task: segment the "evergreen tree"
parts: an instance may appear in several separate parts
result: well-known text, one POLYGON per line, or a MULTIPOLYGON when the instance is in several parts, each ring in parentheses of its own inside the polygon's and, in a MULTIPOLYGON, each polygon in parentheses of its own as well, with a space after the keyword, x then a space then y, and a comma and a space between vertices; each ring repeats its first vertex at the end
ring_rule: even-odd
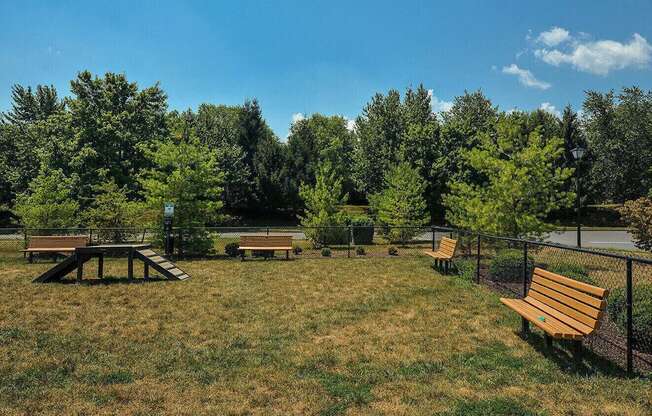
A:
POLYGON ((58 97, 55 87, 51 85, 49 86, 38 85, 34 93, 30 87, 26 88, 17 84, 12 86, 12 110, 4 115, 5 121, 9 123, 16 124, 30 123, 46 119, 50 116, 64 109, 64 103, 58 97))

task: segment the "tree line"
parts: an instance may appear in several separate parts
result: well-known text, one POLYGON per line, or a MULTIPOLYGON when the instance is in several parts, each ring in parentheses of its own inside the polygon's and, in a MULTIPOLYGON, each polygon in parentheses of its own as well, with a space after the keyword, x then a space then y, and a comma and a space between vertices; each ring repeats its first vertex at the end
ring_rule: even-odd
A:
POLYGON ((293 123, 286 141, 281 141, 268 126, 256 98, 235 106, 207 103, 185 111, 169 111, 166 94, 158 84, 143 89, 122 74, 109 73, 99 77, 84 70, 70 84, 70 95, 61 99, 54 86, 12 87, 12 107, 2 115, 0 126, 0 200, 3 222, 40 228, 91 225, 125 227, 159 222, 164 201, 176 202, 180 226, 218 225, 275 212, 300 217, 307 224, 347 223, 352 220, 341 213, 342 203, 370 204, 373 220, 379 223, 401 225, 443 222, 510 235, 535 235, 545 231, 549 213, 570 206, 574 198, 572 177, 576 166, 570 150, 580 145, 588 150, 580 166, 586 193, 584 203, 624 202, 648 195, 652 182, 652 94, 635 87, 621 89, 620 93, 587 91, 580 115, 567 105, 561 117, 539 109, 532 111, 501 111, 481 91, 467 92, 454 99, 451 109, 436 115, 431 108, 431 95, 422 85, 375 94, 361 111, 352 130, 342 116, 314 114, 293 123))

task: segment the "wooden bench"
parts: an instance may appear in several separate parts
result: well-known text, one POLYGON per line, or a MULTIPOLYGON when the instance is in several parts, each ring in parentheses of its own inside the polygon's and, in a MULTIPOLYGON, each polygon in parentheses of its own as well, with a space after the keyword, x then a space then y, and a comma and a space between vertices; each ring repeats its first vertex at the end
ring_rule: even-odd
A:
POLYGON ((565 339, 573 341, 576 357, 579 361, 581 354, 582 339, 597 330, 606 307, 606 301, 609 291, 605 289, 574 280, 564 276, 550 272, 540 268, 535 268, 531 284, 526 297, 522 299, 516 299, 500 298, 501 302, 522 316, 522 325, 523 337, 527 336, 530 322, 545 332, 546 345, 551 348, 553 339, 565 339))
POLYGON ((424 251, 425 254, 434 258, 436 266, 440 267, 443 262, 444 265, 444 273, 448 275, 449 266, 454 256, 457 245, 457 241, 446 237, 442 237, 439 246, 438 250, 434 251, 424 251))
POLYGON ((289 252, 293 249, 292 244, 292 236, 282 235, 242 235, 240 238, 239 248, 242 260, 245 259, 245 250, 258 251, 271 251, 273 256, 274 251, 286 251, 286 259, 289 259, 289 252))
POLYGON ((28 247, 21 251, 29 255, 29 262, 32 263, 34 253, 52 253, 56 255, 60 253, 73 253, 77 247, 83 247, 88 245, 88 237, 76 235, 77 236, 32 236, 29 238, 28 247))

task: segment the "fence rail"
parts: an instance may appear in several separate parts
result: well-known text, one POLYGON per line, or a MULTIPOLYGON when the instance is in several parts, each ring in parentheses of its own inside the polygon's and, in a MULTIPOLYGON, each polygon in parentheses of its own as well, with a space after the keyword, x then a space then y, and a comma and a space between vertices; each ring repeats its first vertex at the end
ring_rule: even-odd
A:
POLYGON ((21 251, 33 235, 88 235, 91 244, 114 242, 145 242, 166 250, 169 257, 227 258, 236 256, 239 237, 244 234, 283 234, 292 236, 295 257, 311 258, 324 257, 343 258, 411 256, 422 256, 423 250, 434 250, 443 235, 458 239, 458 249, 454 263, 459 274, 464 278, 502 294, 524 298, 530 286, 532 268, 539 267, 610 290, 608 311, 599 330, 585 340, 585 346, 598 355, 605 357, 625 369, 630 374, 637 373, 652 374, 652 338, 651 317, 645 315, 645 309, 640 309, 652 294, 652 258, 599 250, 571 247, 557 244, 478 233, 446 227, 394 227, 360 226, 305 227, 231 227, 173 228, 168 236, 161 228, 134 228, 0 229, 0 259, 23 257, 21 251))

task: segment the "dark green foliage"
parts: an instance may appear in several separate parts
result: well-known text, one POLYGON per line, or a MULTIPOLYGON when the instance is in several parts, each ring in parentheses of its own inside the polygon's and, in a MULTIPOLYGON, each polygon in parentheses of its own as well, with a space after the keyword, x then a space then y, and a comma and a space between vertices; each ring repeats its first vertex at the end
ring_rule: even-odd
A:
POLYGON ((3 115, 7 122, 13 124, 30 123, 46 119, 51 115, 63 110, 64 106, 63 101, 59 100, 55 87, 51 85, 49 86, 38 85, 34 93, 29 85, 27 88, 17 84, 12 86, 12 110, 3 115))
MULTIPOLYGON (((494 280, 506 282, 523 282, 523 254, 522 250, 508 249, 498 252, 492 260, 489 267, 489 275, 494 280)), ((531 256, 528 256, 528 275, 531 275, 534 268, 533 260, 531 256)))
POLYGON ((321 255, 324 257, 331 257, 331 249, 328 247, 323 247, 321 250, 321 255))
POLYGON ((591 278, 587 269, 581 265, 577 264, 569 263, 560 263, 547 267, 547 270, 581 282, 589 284, 594 286, 598 286, 594 279, 591 278))
POLYGON ((299 246, 294 246, 293 249, 293 254, 298 255, 299 255, 303 252, 303 248, 299 246))
MULTIPOLYGON (((636 350, 647 353, 652 353, 652 283, 646 282, 643 282, 634 284, 633 291, 633 303, 632 316, 634 347, 636 350)), ((612 321, 614 321, 623 334, 626 333, 627 322, 626 299, 626 287, 614 289, 609 296, 607 310, 612 321)))
MULTIPOLYGON (((457 270, 458 275, 462 280, 471 282, 475 281, 476 277, 476 273, 477 261, 474 259, 460 258, 454 260, 455 269, 457 270)), ((433 261, 432 267, 436 270, 437 269, 433 261)))
POLYGON ((394 246, 389 246, 388 249, 388 254, 391 256, 398 256, 398 249, 394 246))
POLYGON ((357 246, 355 250, 356 255, 361 256, 367 255, 366 254, 364 247, 360 246, 357 246))
POLYGON ((237 257, 239 254, 239 244, 235 242, 231 242, 226 244, 224 249, 225 253, 226 254, 230 257, 237 257))
POLYGON ((353 240, 354 244, 363 244, 368 245, 373 243, 374 229, 374 224, 372 219, 368 217, 363 216, 352 217, 351 221, 353 240))

